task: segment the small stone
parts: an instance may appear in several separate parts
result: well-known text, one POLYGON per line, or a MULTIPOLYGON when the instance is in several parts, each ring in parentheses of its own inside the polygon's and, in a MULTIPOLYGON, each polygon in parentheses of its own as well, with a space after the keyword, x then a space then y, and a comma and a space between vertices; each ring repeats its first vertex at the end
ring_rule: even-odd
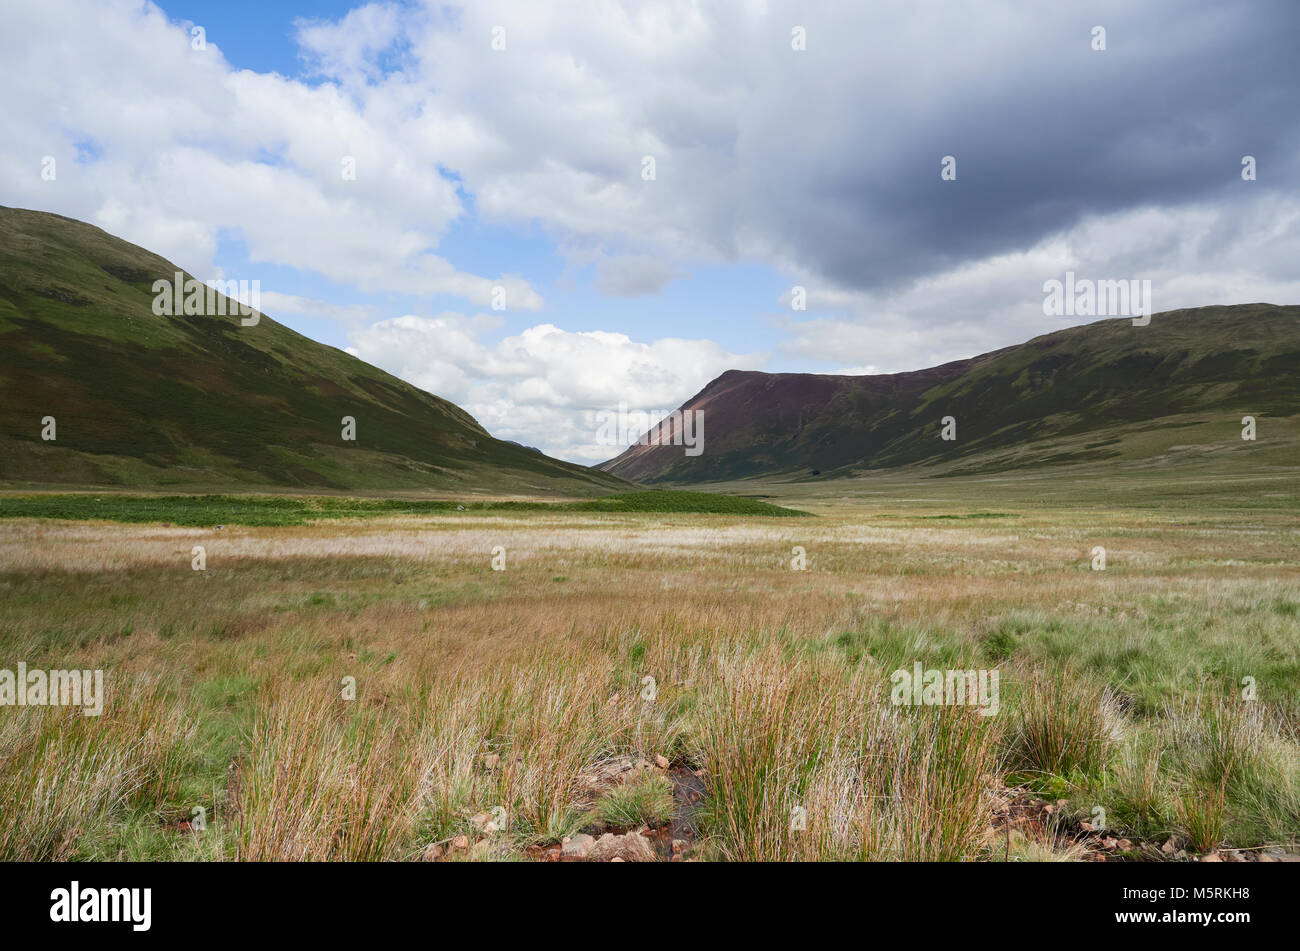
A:
POLYGON ((1199 861, 1202 862, 1221 862, 1224 860, 1216 853, 1211 853, 1201 857, 1199 861))
POLYGON ((559 855, 568 858, 583 859, 587 858, 596 840, 589 834, 579 834, 572 837, 567 837, 563 840, 559 855))
POLYGON ((654 763, 659 769, 666 770, 670 767, 670 761, 665 757, 656 753, 654 757, 654 763))
POLYGON ((648 839, 636 832, 631 832, 624 835, 604 834, 590 847, 589 858, 595 861, 612 861, 616 859, 634 862, 651 862, 656 860, 655 852, 648 839))
POLYGON ((482 833, 486 832, 489 825, 493 825, 491 815, 487 813, 479 813, 470 817, 469 821, 472 827, 478 832, 482 833))
POLYGON ((467 836, 462 834, 455 837, 451 843, 451 848, 454 850, 462 850, 468 848, 469 844, 469 840, 467 836))
POLYGON ((610 863, 617 862, 621 862, 625 861, 620 857, 616 856, 608 861, 612 862, 610 863))
POLYGON ((422 853, 422 860, 427 861, 435 861, 441 858, 444 853, 442 845, 435 843, 431 843, 425 847, 422 853))
POLYGON ((1108 837, 1101 839, 1101 847, 1107 851, 1114 850, 1118 844, 1118 841, 1113 837, 1108 837))
POLYGON ((1128 851, 1132 849, 1133 845, 1132 841, 1126 838, 1118 840, 1117 848, 1122 851, 1128 851))

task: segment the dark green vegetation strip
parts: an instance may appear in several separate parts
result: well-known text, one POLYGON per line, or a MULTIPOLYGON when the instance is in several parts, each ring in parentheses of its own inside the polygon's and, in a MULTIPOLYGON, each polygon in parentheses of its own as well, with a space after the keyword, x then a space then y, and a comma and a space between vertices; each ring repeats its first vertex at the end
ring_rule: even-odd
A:
POLYGON ((753 516, 803 517, 809 513, 754 500, 703 492, 665 490, 621 493, 590 500, 556 503, 512 501, 481 501, 377 499, 320 497, 284 497, 244 495, 154 496, 75 494, 46 494, 0 497, 0 518, 98 519, 122 522, 166 522, 183 526, 234 524, 253 526, 284 526, 304 524, 313 519, 359 518, 387 515, 412 515, 457 512, 509 511, 710 514, 753 516))

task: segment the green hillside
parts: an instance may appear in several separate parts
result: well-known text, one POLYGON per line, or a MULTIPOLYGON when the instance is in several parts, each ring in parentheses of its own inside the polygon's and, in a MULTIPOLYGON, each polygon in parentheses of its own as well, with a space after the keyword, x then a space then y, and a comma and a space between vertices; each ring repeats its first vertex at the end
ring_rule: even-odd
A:
POLYGON ((492 438, 467 412, 334 348, 308 339, 263 315, 254 327, 235 316, 156 316, 152 310, 154 280, 172 280, 178 267, 90 225, 53 214, 0 207, 0 484, 222 488, 256 487, 593 495, 631 487, 622 478, 552 459, 520 445, 492 438), (356 441, 341 439, 344 416, 355 418, 356 441), (56 440, 42 440, 43 419, 54 416, 56 440))
POLYGON ((927 370, 878 376, 841 376, 727 371, 682 407, 705 412, 704 453, 688 458, 679 446, 635 446, 601 468, 640 482, 693 483, 778 476, 815 480, 877 470, 923 465, 929 474, 966 475, 1046 468, 1066 464, 1113 462, 1165 466, 1247 453, 1254 466, 1300 466, 1300 307, 1260 304, 1200 308, 1155 314, 1148 326, 1134 326, 1130 319, 1105 320, 1044 335, 1026 343, 927 370), (1242 416, 1257 418, 1257 440, 1242 441, 1242 416), (942 419, 955 418, 955 440, 941 439, 942 419))

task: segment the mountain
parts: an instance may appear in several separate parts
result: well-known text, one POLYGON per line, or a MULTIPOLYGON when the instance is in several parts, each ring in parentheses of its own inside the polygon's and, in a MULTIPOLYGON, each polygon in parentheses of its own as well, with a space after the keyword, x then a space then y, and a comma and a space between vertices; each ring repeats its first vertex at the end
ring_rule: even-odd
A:
POLYGON ((704 411, 703 453, 688 457, 680 445, 635 445, 599 468, 635 481, 687 483, 775 476, 824 479, 868 470, 920 465, 937 474, 988 473, 1069 463, 1121 460, 1161 464, 1228 452, 1252 452, 1254 464, 1300 466, 1300 307, 1259 303, 1172 311, 1154 315, 1147 326, 1135 326, 1129 318, 1104 320, 1043 335, 1025 343, 929 369, 885 375, 857 376, 726 371, 680 408, 704 411), (1257 440, 1242 440, 1242 416, 1256 416, 1257 440), (942 419, 955 418, 955 441, 941 439, 942 419))
POLYGON ((630 487, 622 478, 558 460, 489 435, 467 412, 335 348, 317 343, 264 316, 241 317, 228 299, 215 294, 227 316, 155 314, 154 280, 173 282, 179 267, 90 225, 54 214, 0 207, 0 482, 15 484, 301 488, 593 495, 630 487), (355 440, 343 440, 344 416, 355 420, 355 440), (44 439, 47 417, 53 417, 53 440, 44 439))

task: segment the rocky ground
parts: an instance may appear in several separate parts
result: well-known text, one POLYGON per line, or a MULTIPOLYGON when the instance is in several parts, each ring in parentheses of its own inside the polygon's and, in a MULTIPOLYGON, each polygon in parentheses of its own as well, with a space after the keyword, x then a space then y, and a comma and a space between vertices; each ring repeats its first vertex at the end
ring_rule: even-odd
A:
POLYGON ((1277 847, 1253 849, 1224 849, 1198 854, 1177 834, 1162 841, 1147 841, 1115 834, 1089 821, 1066 816, 1067 800, 1047 800, 1017 788, 1004 790, 993 799, 994 831, 993 857, 1009 858, 1026 842, 1038 843, 1059 859, 1101 862, 1114 861, 1283 862, 1300 862, 1300 853, 1277 847))
MULTIPOLYGON (((1222 849, 1198 854, 1176 835, 1159 842, 1114 834, 1087 820, 1068 816, 1068 800, 1047 800, 1018 787, 1002 790, 993 796, 990 859, 1024 858, 1027 845, 1037 846, 1040 858, 1101 862, 1166 861, 1233 862, 1300 862, 1300 853, 1277 847, 1222 849)), ((522 853, 527 860, 550 862, 687 862, 697 857, 701 838, 695 814, 705 792, 706 771, 673 764, 658 755, 652 761, 619 756, 604 763, 586 779, 594 799, 619 785, 637 781, 648 773, 667 777, 673 786, 674 810, 671 820, 655 825, 643 824, 627 827, 592 825, 558 843, 531 846, 522 853)), ((460 835, 446 842, 429 844, 422 855, 423 860, 493 860, 507 857, 507 848, 491 815, 482 812, 469 818, 476 835, 460 835)))

